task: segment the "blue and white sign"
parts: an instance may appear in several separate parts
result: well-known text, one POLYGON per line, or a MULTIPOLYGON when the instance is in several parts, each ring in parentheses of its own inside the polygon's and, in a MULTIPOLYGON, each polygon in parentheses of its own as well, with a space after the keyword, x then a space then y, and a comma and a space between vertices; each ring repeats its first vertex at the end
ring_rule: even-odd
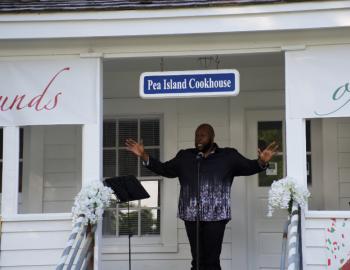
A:
POLYGON ((140 81, 140 96, 143 98, 167 98, 190 97, 204 97, 231 96, 235 96, 239 94, 239 71, 232 69, 227 69, 223 70, 180 71, 164 72, 146 72, 141 74, 140 81))

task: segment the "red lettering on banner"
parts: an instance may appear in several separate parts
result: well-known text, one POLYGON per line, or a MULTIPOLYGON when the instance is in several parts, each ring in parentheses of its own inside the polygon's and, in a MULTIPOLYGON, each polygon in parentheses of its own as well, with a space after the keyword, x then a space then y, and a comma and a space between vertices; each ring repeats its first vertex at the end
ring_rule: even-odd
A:
POLYGON ((5 111, 4 107, 8 99, 8 98, 9 97, 5 96, 6 97, 0 96, 0 100, 2 100, 2 104, 1 102, 0 109, 1 111, 5 111), (4 99, 4 100, 1 99, 5 98, 4 99))
POLYGON ((58 100, 58 95, 59 97, 62 93, 63 92, 59 92, 55 97, 54 99, 54 103, 52 107, 50 108, 47 106, 51 103, 49 103, 43 107, 47 110, 51 110, 53 109, 57 106, 58 100))
POLYGON ((37 111, 48 110, 52 110, 57 107, 59 99, 58 99, 62 94, 62 92, 58 92, 54 97, 54 100, 50 99, 45 102, 45 97, 46 97, 50 87, 56 78, 64 71, 69 71, 70 69, 69 67, 65 67, 56 73, 45 87, 43 91, 38 95, 33 97, 29 101, 25 102, 26 94, 20 95, 16 95, 11 104, 6 108, 7 103, 10 97, 6 96, 0 96, 0 111, 6 111, 15 109, 16 110, 21 110, 27 107, 29 108, 33 108, 37 111))
POLYGON ((21 103, 25 97, 27 95, 21 95, 23 96, 16 95, 15 99, 14 100, 10 106, 9 107, 11 110, 15 105, 16 103, 19 99, 19 101, 16 107, 17 110, 21 110, 21 109, 25 108, 26 105, 22 107, 21 106, 20 107, 21 103))

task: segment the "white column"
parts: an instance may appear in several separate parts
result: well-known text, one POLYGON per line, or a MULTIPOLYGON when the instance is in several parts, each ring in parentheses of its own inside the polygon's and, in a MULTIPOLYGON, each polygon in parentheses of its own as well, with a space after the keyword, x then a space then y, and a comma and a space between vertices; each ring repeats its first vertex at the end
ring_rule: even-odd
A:
POLYGON ((18 213, 18 189, 19 167, 19 127, 3 127, 3 162, 2 185, 2 194, 1 211, 1 215, 4 217, 15 215, 18 213))
MULTIPOLYGON (((292 65, 289 60, 293 56, 287 51, 285 53, 285 93, 286 101, 285 99, 286 119, 286 155, 287 171, 287 175, 294 178, 301 184, 307 186, 306 152, 306 140, 305 119, 296 118, 292 118, 291 114, 291 110, 293 106, 298 104, 292 104, 291 97, 293 93, 294 88, 296 84, 295 80, 297 79, 292 69, 300 68, 292 65)), ((306 47, 302 46, 297 46, 294 48, 284 48, 288 50, 293 51, 302 50, 306 47)))
MULTIPOLYGON (((291 102, 290 97, 294 88, 294 78, 290 74, 291 70, 299 67, 290 65, 288 60, 290 56, 288 56, 288 50, 285 54, 285 81, 286 87, 285 92, 286 100, 285 104, 286 110, 286 154, 287 176, 295 178, 298 183, 303 186, 307 187, 307 179, 306 156, 306 140, 305 119, 295 118, 291 118, 291 109, 293 105, 291 102)), ((303 234, 304 230, 304 226, 305 220, 304 211, 301 211, 301 228, 303 234)), ((303 241, 301 249, 303 249, 305 245, 304 242, 306 237, 302 237, 303 241)), ((304 259, 304 267, 306 267, 304 259)))
POLYGON ((306 144, 305 123, 305 119, 290 119, 287 115, 286 122, 286 155, 287 171, 287 175, 296 179, 299 184, 306 186, 307 184, 306 154, 306 144))
MULTIPOLYGON (((102 135, 103 113, 102 105, 103 101, 102 74, 102 62, 100 58, 96 58, 97 71, 96 78, 96 91, 97 113, 97 117, 96 122, 92 124, 88 124, 83 126, 82 138, 82 186, 83 186, 93 181, 100 181, 102 178, 102 135)), ((101 250, 102 232, 102 228, 101 224, 99 224, 96 231, 95 236, 94 265, 94 269, 98 270, 101 269, 101 250)))

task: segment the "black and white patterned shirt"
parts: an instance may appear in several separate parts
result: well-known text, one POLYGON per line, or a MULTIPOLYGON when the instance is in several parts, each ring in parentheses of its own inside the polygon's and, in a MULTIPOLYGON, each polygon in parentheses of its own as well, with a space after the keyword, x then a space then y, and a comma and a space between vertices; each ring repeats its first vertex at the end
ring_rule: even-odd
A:
POLYGON ((178 209, 178 217, 187 221, 195 221, 197 217, 197 195, 198 169, 199 171, 199 191, 200 189, 199 218, 200 221, 212 221, 227 220, 231 219, 231 208, 230 191, 234 176, 245 176, 254 174, 264 170, 259 164, 257 160, 251 160, 244 157, 234 148, 219 148, 215 143, 215 150, 205 158, 199 158, 197 150, 194 148, 184 150, 180 150, 174 158, 164 163, 151 157, 147 163, 146 167, 156 173, 165 177, 171 178, 178 177, 180 182, 180 191, 178 209))

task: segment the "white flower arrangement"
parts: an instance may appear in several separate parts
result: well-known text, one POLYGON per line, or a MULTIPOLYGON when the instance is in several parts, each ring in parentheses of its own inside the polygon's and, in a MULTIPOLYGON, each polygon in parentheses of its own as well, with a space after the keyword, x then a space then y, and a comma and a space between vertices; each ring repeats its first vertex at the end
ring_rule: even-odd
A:
POLYGON ((289 215, 291 212, 291 208, 294 200, 296 202, 300 205, 301 209, 306 205, 308 198, 310 195, 309 191, 305 187, 298 184, 295 179, 288 177, 281 179, 273 182, 269 191, 268 206, 268 212, 267 216, 271 217, 275 209, 288 209, 289 215))
POLYGON ((75 198, 74 206, 72 208, 72 212, 73 224, 75 224, 79 217, 82 217, 84 225, 90 224, 94 224, 101 220, 103 215, 104 209, 110 205, 111 201, 115 196, 111 188, 104 186, 101 181, 93 181, 87 185, 82 188, 75 198))

